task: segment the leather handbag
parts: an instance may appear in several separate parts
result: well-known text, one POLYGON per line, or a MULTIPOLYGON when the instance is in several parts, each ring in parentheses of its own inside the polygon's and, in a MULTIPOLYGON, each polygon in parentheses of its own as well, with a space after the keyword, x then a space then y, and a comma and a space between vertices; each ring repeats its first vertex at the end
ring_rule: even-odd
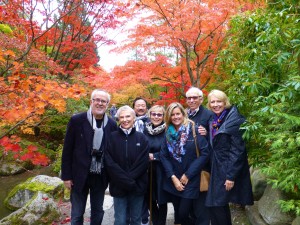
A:
MULTIPOLYGON (((210 173, 204 170, 203 169, 200 173, 200 192, 208 191, 209 184, 210 180, 210 173)), ((197 139, 195 130, 195 126, 193 126, 193 137, 195 142, 196 152, 197 157, 201 156, 200 155, 200 154, 197 144, 197 139)))

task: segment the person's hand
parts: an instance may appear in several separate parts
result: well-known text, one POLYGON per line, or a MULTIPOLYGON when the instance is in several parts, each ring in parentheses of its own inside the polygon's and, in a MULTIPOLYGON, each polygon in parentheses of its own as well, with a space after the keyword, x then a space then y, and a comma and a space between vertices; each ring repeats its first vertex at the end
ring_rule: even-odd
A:
POLYGON ((207 135, 207 131, 201 124, 198 128, 198 133, 203 136, 206 136, 207 135))
POLYGON ((152 161, 154 160, 154 156, 153 153, 149 153, 149 160, 152 161))
POLYGON ((180 179, 180 181, 184 186, 187 185, 187 184, 189 180, 188 178, 184 173, 180 179))
POLYGON ((226 191, 230 191, 234 186, 234 181, 226 180, 224 186, 225 184, 225 187, 226 191))
POLYGON ((66 180, 65 182, 64 180, 64 185, 66 188, 71 190, 71 189, 73 185, 73 181, 71 180, 66 180))
POLYGON ((185 190, 184 189, 184 186, 180 181, 175 175, 172 175, 171 179, 172 179, 174 187, 175 185, 176 190, 181 191, 185 190))

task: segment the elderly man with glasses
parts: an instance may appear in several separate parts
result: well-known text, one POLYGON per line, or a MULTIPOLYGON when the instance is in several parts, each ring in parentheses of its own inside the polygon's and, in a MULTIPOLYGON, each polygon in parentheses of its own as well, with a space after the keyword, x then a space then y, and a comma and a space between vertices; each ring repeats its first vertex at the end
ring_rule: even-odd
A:
POLYGON ((105 114, 110 101, 110 94, 103 90, 97 89, 92 92, 90 102, 90 107, 87 112, 79 113, 72 116, 68 124, 64 144, 62 156, 61 178, 64 182, 65 187, 71 190, 71 201, 72 205, 71 212, 71 225, 82 225, 88 194, 90 194, 91 215, 90 222, 91 225, 101 225, 104 213, 103 207, 104 195, 108 184, 104 168, 104 153, 108 145, 108 140, 112 132, 118 130, 116 122, 105 114))
MULTIPOLYGON (((213 113, 209 110, 202 106, 203 100, 203 92, 199 88, 195 87, 191 87, 186 93, 186 100, 188 107, 187 111, 189 119, 195 122, 196 131, 199 131, 201 135, 207 135, 209 128, 209 122, 212 117, 213 113)), ((199 197, 193 201, 193 213, 191 213, 191 218, 192 216, 195 222, 195 225, 209 225, 210 223, 209 212, 207 207, 205 207, 205 201, 207 192, 200 192, 199 197)), ((210 171, 210 167, 208 164, 205 168, 205 170, 210 171)))

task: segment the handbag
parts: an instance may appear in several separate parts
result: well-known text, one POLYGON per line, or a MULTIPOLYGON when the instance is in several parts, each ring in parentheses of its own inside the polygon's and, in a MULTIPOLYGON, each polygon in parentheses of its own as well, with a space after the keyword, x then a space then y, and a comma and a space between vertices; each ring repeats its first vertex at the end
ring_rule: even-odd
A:
MULTIPOLYGON (((208 191, 209 184, 210 180, 210 173, 204 170, 201 170, 200 175, 200 192, 208 191)), ((197 159, 200 155, 200 153, 197 145, 197 141, 196 136, 195 127, 193 125, 193 136, 195 143, 196 151, 197 159)))

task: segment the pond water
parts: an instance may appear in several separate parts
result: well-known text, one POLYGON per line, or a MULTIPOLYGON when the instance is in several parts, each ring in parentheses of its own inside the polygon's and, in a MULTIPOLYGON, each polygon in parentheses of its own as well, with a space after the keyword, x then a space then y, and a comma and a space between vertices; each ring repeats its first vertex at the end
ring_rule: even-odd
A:
POLYGON ((8 215, 13 212, 4 206, 4 200, 11 190, 17 185, 25 181, 30 177, 33 177, 37 175, 42 175, 57 176, 53 171, 52 173, 52 168, 53 167, 49 166, 48 167, 44 167, 39 169, 35 169, 30 171, 27 171, 21 174, 10 176, 6 176, 0 177, 0 220, 8 215))

